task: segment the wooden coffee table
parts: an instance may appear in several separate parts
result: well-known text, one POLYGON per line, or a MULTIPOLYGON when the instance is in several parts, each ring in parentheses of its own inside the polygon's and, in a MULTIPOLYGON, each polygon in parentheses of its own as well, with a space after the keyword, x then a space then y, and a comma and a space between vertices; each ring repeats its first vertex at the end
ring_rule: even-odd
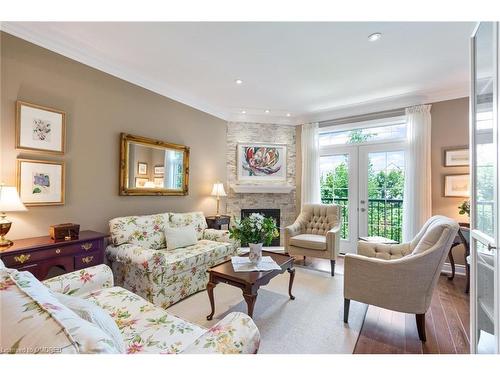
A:
POLYGON ((207 320, 212 320, 215 310, 214 293, 214 289, 217 284, 222 282, 240 288, 243 292, 243 296, 247 304, 248 311, 248 315, 252 317, 258 289, 263 286, 269 283, 274 277, 287 271, 290 275, 288 292, 291 300, 296 299, 292 294, 292 289, 295 273, 293 266, 293 258, 287 255, 267 251, 263 251, 262 256, 271 256, 281 268, 281 270, 245 272, 235 272, 232 265, 231 259, 208 270, 209 276, 209 281, 207 285, 207 290, 211 306, 211 313, 207 316, 207 320))

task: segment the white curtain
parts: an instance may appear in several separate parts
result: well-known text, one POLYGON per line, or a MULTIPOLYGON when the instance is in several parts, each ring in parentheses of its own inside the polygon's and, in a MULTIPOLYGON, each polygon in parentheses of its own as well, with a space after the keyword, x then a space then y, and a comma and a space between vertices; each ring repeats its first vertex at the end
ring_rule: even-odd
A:
POLYGON ((430 113, 431 105, 422 105, 406 108, 407 128, 407 151, 406 155, 403 212, 403 241, 410 241, 417 233, 425 222, 432 215, 431 184, 431 115, 430 113))
POLYGON ((318 123, 302 124, 301 139, 302 167, 301 194, 301 204, 310 203, 320 203, 320 166, 319 143, 319 127, 318 123))

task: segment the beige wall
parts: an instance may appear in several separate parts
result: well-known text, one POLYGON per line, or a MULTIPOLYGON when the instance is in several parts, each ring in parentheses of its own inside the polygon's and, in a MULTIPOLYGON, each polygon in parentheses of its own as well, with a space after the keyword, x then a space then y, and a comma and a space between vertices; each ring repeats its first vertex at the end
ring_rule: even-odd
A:
POLYGON ((213 182, 217 180, 226 181, 226 125, 224 121, 51 52, 1 32, 1 126, 0 179, 10 185, 15 184, 16 157, 52 160, 65 160, 67 169, 66 180, 66 202, 65 206, 43 207, 30 207, 28 212, 8 215, 15 221, 9 237, 14 239, 48 234, 48 225, 67 222, 79 223, 83 229, 106 231, 109 218, 124 215, 175 211, 202 210, 209 214, 215 212, 215 200, 209 196, 213 182), (186 145, 191 148, 190 176, 190 191, 187 197, 119 197, 118 191, 119 140, 120 131, 186 145), (14 147, 15 101, 18 99, 63 110, 67 112, 67 153, 62 157, 53 157, 41 154, 18 152, 14 147))
POLYGON ((445 174, 464 174, 469 173, 469 167, 444 167, 443 159, 444 149, 457 146, 468 146, 469 143, 468 126, 469 117, 468 98, 458 99, 434 103, 431 108, 432 124, 432 206, 433 214, 438 214, 448 216, 458 221, 468 221, 467 215, 458 215, 458 207, 464 200, 464 198, 452 198, 443 196, 444 178, 445 174))
MULTIPOLYGON (((431 138, 432 148, 432 210, 433 215, 444 215, 454 219, 460 222, 469 222, 467 215, 458 215, 458 206, 463 202, 465 198, 452 198, 443 196, 444 182, 444 175, 449 174, 464 174, 469 173, 469 167, 444 167, 443 158, 443 152, 444 148, 459 146, 467 146, 469 142, 468 128, 469 124, 469 102, 467 97, 458 99, 434 103, 433 102, 431 110, 432 122, 432 134, 431 138)), ((464 264, 464 248, 461 246, 453 251, 455 261, 459 264, 464 264)))

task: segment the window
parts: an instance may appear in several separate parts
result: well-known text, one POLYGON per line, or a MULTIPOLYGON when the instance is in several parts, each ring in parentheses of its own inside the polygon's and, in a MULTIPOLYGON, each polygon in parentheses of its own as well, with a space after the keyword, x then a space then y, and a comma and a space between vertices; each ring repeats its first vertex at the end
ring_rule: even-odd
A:
POLYGON ((337 131, 338 130, 325 130, 320 133, 320 147, 323 147, 333 145, 343 145, 385 141, 402 140, 406 138, 406 133, 407 127, 404 121, 398 121, 398 123, 387 125, 376 126, 361 128, 355 128, 337 131))

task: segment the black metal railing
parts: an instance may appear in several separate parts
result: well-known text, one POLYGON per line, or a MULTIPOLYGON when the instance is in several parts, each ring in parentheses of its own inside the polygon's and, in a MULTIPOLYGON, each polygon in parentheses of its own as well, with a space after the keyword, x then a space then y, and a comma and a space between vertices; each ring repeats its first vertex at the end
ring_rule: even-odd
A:
MULTIPOLYGON (((368 236, 380 236, 388 238, 398 242, 402 241, 403 199, 368 199, 368 236)), ((342 216, 341 237, 345 239, 349 237, 348 214, 348 198, 322 198, 323 203, 328 204, 335 203, 342 207, 342 216)))
POLYGON ((476 215, 475 215, 477 222, 476 227, 483 232, 492 236, 494 236, 494 220, 493 222, 494 214, 494 201, 482 201, 478 199, 476 202, 476 215))

